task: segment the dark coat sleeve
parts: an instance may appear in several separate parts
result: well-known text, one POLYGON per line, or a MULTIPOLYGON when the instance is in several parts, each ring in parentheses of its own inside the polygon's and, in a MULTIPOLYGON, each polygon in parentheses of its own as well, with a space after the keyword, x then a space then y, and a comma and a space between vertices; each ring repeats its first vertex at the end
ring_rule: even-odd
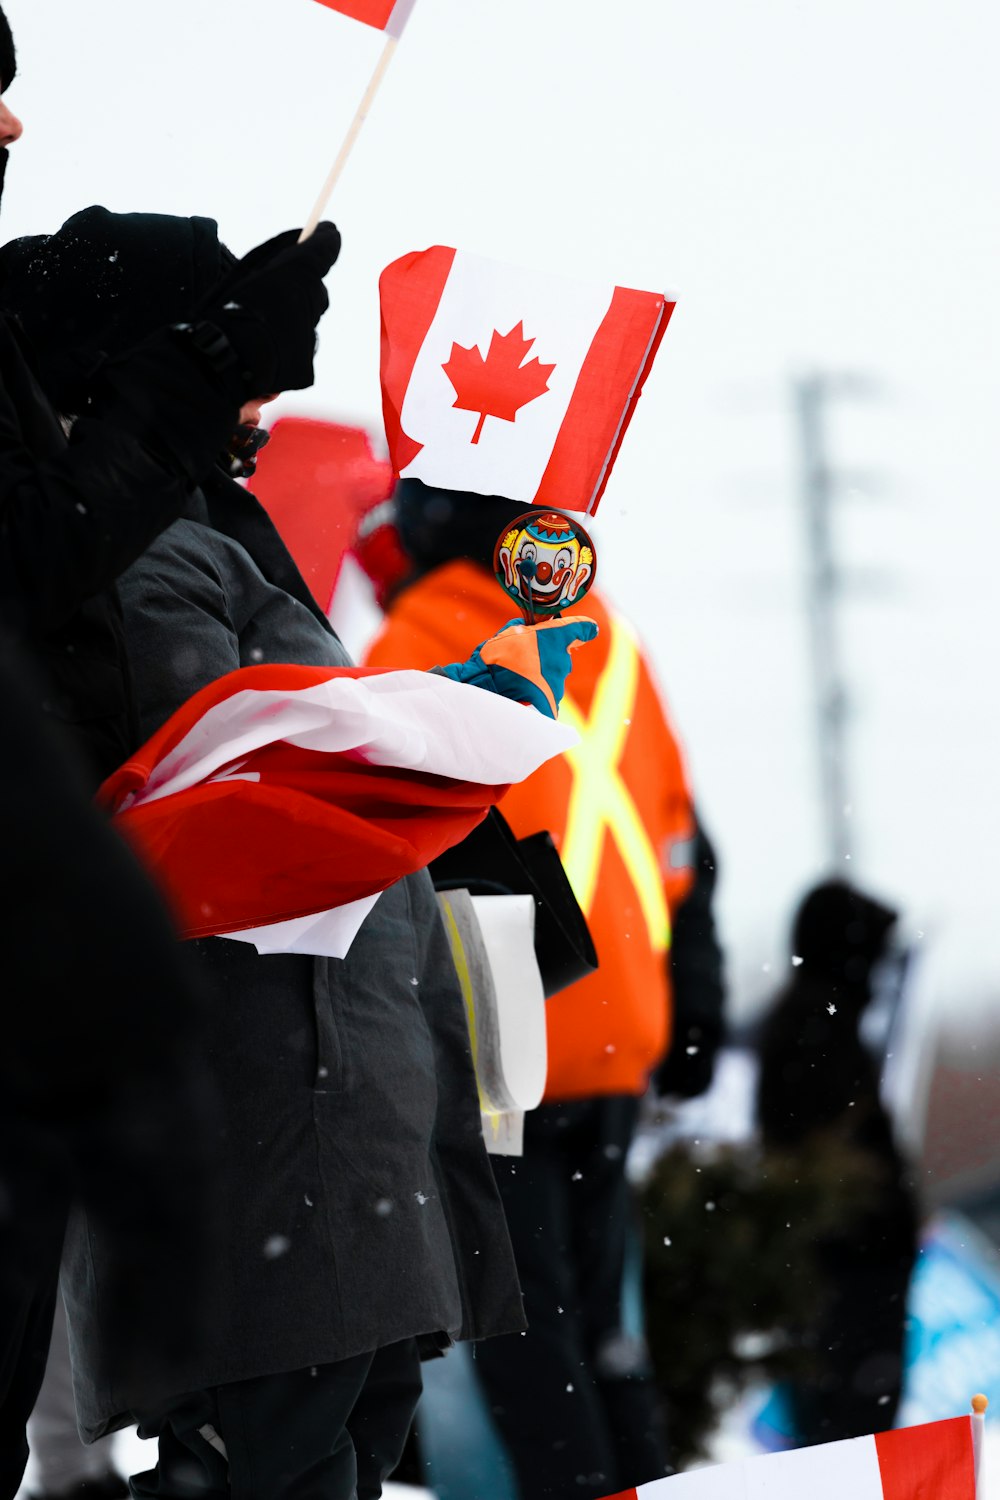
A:
POLYGON ((5 326, 0 397, 0 618, 16 631, 49 632, 67 622, 85 601, 110 585, 181 511, 194 484, 222 449, 237 420, 238 402, 188 355, 162 335, 128 357, 106 391, 97 416, 78 420, 69 443, 61 441, 58 424, 5 326))
POLYGON ((120 579, 119 588, 126 624, 126 635, 134 674, 142 686, 139 694, 140 732, 144 739, 157 730, 176 709, 201 688, 242 665, 238 629, 234 618, 229 584, 218 561, 218 554, 199 546, 198 530, 182 520, 169 529, 120 579))
POLYGON ((670 1051, 653 1078, 660 1094, 691 1098, 701 1094, 710 1086, 717 1052, 724 1035, 725 982, 723 953, 717 934, 713 908, 717 866, 715 850, 697 817, 694 845, 694 880, 690 893, 675 915, 670 956, 670 971, 673 994, 674 1026, 670 1051))

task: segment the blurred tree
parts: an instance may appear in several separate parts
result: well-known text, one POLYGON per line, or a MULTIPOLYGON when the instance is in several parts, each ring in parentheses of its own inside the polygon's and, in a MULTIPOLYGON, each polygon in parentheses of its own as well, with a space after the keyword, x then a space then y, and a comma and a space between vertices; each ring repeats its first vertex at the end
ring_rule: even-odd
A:
POLYGON ((658 1159, 641 1190, 645 1267, 644 1290, 649 1345, 666 1418, 672 1465, 679 1471, 707 1455, 707 1443, 723 1412, 755 1381, 776 1382, 809 1372, 811 1355, 790 1330, 810 1324, 823 1305, 817 1243, 877 1192, 876 1174, 865 1156, 829 1133, 792 1155, 744 1145, 712 1146, 675 1144, 658 1159))

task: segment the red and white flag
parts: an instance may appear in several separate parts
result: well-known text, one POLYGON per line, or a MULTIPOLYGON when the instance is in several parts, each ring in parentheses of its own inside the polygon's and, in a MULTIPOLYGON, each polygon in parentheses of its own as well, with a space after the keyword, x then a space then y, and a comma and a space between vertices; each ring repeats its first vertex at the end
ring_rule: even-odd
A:
POLYGON ((401 35, 416 0, 317 0, 322 4, 351 18, 362 22, 389 35, 397 38, 401 35))
POLYGON ((976 1500, 976 1478, 973 1441, 973 1419, 967 1416, 838 1442, 755 1457, 738 1462, 702 1468, 627 1490, 612 1500, 804 1500, 952 1500, 976 1500))
POLYGON ((674 306, 673 297, 603 284, 581 283, 509 266, 445 246, 408 254, 387 267, 380 278, 382 334, 381 369, 385 427, 394 471, 442 487, 491 494, 563 510, 595 511, 674 306))
POLYGON ((162 887, 183 937, 225 935, 251 942, 262 952, 303 952, 343 957, 380 892, 466 837, 509 786, 578 741, 575 732, 527 707, 435 673, 271 665, 235 670, 195 694, 102 786, 99 798, 162 887))

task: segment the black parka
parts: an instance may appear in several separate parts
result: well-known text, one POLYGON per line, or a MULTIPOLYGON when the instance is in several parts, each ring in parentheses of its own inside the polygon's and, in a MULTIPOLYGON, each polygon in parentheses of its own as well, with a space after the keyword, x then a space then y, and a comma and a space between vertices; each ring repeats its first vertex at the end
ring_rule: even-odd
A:
MULTIPOLYGON (((226 1116, 222 1200, 227 1245, 218 1266, 207 1352, 192 1362, 182 1388, 193 1389, 332 1362, 411 1336, 481 1338, 523 1327, 521 1301, 504 1219, 483 1143, 464 1004, 428 875, 402 879, 379 899, 344 960, 258 954, 246 944, 212 938, 192 945, 217 995, 209 1022, 208 1056, 226 1116)), ((233 668, 264 662, 349 665, 348 658, 260 505, 221 474, 202 501, 158 540, 121 581, 124 615, 145 735, 198 689, 233 668)), ((90 1438, 126 1422, 137 1393, 103 1362, 100 1297, 104 1247, 92 1226, 80 1225, 72 1241, 68 1299, 77 1352, 78 1405, 84 1430, 90 1438)))

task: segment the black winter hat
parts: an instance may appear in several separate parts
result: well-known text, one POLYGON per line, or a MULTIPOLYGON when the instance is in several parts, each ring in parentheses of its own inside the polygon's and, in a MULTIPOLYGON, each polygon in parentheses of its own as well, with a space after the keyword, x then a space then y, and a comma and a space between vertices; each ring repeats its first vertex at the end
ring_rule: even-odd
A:
POLYGON ((397 525, 403 548, 422 573, 454 559, 466 558, 492 569, 494 548, 500 534, 516 516, 531 508, 527 504, 500 496, 489 496, 428 486, 418 479, 401 479, 394 495, 397 525))
POLYGON ((198 305, 235 260, 219 239, 216 221, 201 217, 184 218, 157 214, 116 214, 95 205, 74 215, 54 234, 16 239, 0 249, 0 306, 19 317, 31 344, 44 388, 58 410, 68 415, 80 412, 85 404, 89 381, 102 359, 121 354, 163 326, 191 319, 198 305))
POLYGON ((14 44, 9 24, 1 6, 0 9, 0 93, 4 92, 10 85, 16 74, 16 57, 14 44))
POLYGON ((793 953, 802 960, 802 973, 807 978, 823 977, 849 987, 862 987, 868 984, 873 966, 884 953, 893 927, 898 919, 898 913, 874 899, 861 893, 842 881, 834 880, 816 886, 805 896, 795 919, 793 933, 793 953))

